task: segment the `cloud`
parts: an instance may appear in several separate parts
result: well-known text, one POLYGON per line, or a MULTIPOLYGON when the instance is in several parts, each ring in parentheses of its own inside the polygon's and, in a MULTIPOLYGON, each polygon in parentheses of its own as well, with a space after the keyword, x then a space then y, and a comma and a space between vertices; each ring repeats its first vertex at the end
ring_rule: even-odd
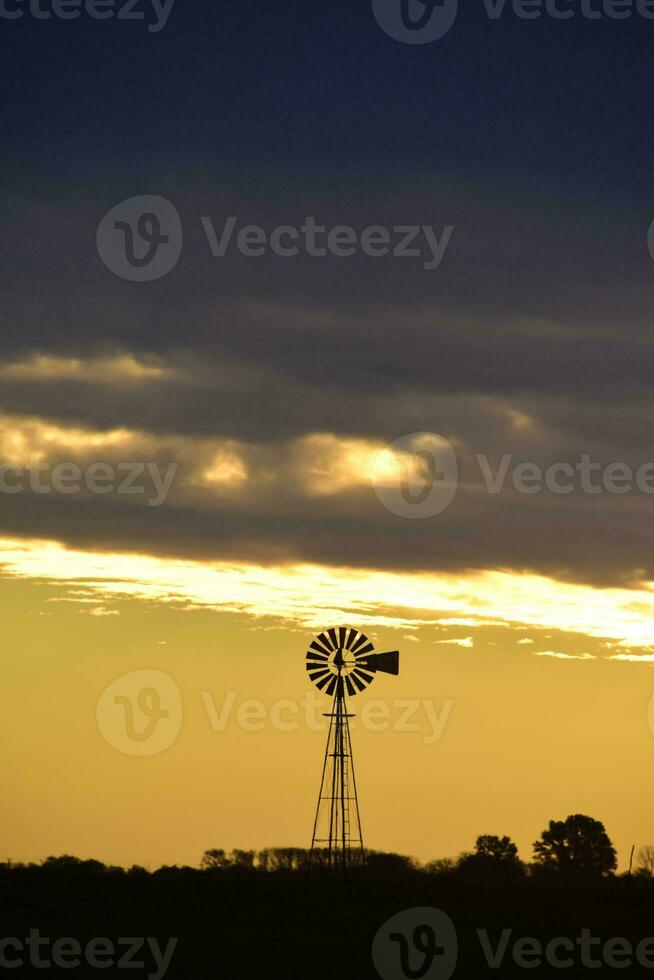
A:
POLYGON ((472 637, 468 637, 463 639, 449 638, 444 640, 432 641, 436 644, 455 645, 464 648, 473 648, 474 644, 474 641, 472 637))
POLYGON ((610 660, 637 663, 654 663, 654 654, 619 654, 613 655, 608 658, 610 660))
MULTIPOLYGON (((80 495, 64 500, 61 495, 5 494, 0 512, 0 532, 38 538, 51 535, 74 547, 92 546, 201 560, 224 558, 249 562, 288 561, 400 571, 466 572, 497 568, 521 570, 561 580, 635 588, 654 576, 649 537, 649 498, 642 495, 566 496, 517 494, 510 484, 501 494, 488 494, 475 467, 473 433, 460 431, 456 441, 460 464, 460 485, 451 507, 431 520, 410 521, 386 510, 372 491, 370 467, 382 442, 325 432, 284 440, 255 441, 136 428, 133 423, 105 429, 4 412, 0 417, 0 452, 5 462, 23 465, 74 461, 81 465, 99 461, 117 464, 152 461, 163 469, 172 463, 180 463, 166 506, 144 513, 143 499, 129 494, 80 495), (573 525, 577 546, 572 550, 567 530, 573 525)), ((503 405, 480 407, 480 418, 487 427, 494 419, 499 427, 493 436, 499 449, 506 417, 503 405)), ((543 454, 551 433, 537 438, 536 451, 543 454)), ((516 444, 522 458, 529 453, 529 442, 516 444)), ((493 622, 493 606, 487 607, 486 623, 493 622)), ((449 623, 466 625, 464 617, 449 623)))
POLYGON ((168 507, 146 514, 135 499, 2 498, 0 533, 55 538, 70 545, 200 560, 226 559, 248 563, 287 562, 454 575, 499 568, 573 582, 638 590, 654 577, 653 495, 519 494, 509 479, 499 495, 486 492, 475 457, 483 452, 495 468, 504 454, 545 467, 558 460, 574 465, 581 455, 638 466, 649 460, 654 414, 650 393, 654 348, 649 341, 654 284, 644 242, 617 211, 588 209, 575 196, 515 201, 490 182, 472 192, 458 181, 417 177, 404 187, 375 185, 363 198, 355 181, 341 180, 327 192, 319 180, 283 192, 263 175, 260 195, 227 181, 196 182, 188 175, 169 186, 187 230, 183 260, 172 276, 138 289, 107 272, 88 238, 109 203, 97 188, 80 185, 62 207, 29 192, 5 198, 5 229, 14 253, 0 271, 4 300, 0 350, 0 415, 14 445, 3 438, 0 448, 8 461, 34 450, 48 460, 66 454, 182 461, 168 507), (456 231, 442 268, 431 274, 409 260, 264 257, 256 262, 235 250, 217 261, 203 240, 199 216, 237 214, 242 224, 302 224, 309 204, 320 202, 320 222, 365 227, 392 213, 403 222, 454 224, 456 231), (370 490, 369 473, 372 457, 394 438, 429 431, 451 440, 459 458, 459 488, 452 506, 430 521, 412 522, 385 511, 370 490), (562 234, 561 213, 575 223, 573 239, 562 234), (524 270, 517 291, 514 270, 524 270), (610 404, 597 393, 611 390, 610 404))
POLYGON ((518 645, 530 645, 534 644, 534 639, 524 638, 518 641, 518 645))
POLYGON ((533 656, 544 657, 549 657, 561 660, 580 660, 584 661, 597 659, 594 655, 587 653, 576 655, 550 651, 541 651, 539 652, 534 652, 533 656))
MULTIPOLYGON (((0 569, 4 575, 56 583, 69 587, 75 595, 100 598, 105 604, 122 596, 174 605, 181 609, 210 609, 230 611, 259 618, 266 617, 312 628, 330 622, 345 624, 354 620, 374 627, 402 629, 440 625, 444 612, 457 613, 484 623, 486 609, 491 607, 507 627, 551 630, 553 622, 561 632, 578 635, 580 644, 588 639, 625 643, 631 648, 651 649, 651 623, 654 616, 654 589, 601 589, 534 576, 504 572, 477 572, 453 576, 442 573, 400 573, 356 568, 282 562, 265 565, 231 561, 211 562, 65 548, 53 541, 0 540, 0 569)), ((473 636, 434 642, 471 646, 473 636)), ((552 656, 556 651, 543 651, 537 655, 552 656)))
POLYGON ((142 362, 132 355, 125 354, 108 357, 67 357, 36 353, 21 361, 0 363, 0 380, 13 380, 23 382, 51 382, 76 381, 85 384, 102 384, 115 385, 134 384, 165 379, 173 376, 172 369, 153 363, 142 362))

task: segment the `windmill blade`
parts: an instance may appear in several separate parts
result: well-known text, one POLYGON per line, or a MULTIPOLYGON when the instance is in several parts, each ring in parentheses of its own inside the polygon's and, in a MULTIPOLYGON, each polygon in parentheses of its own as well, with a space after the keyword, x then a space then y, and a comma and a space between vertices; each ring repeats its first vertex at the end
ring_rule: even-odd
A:
POLYGON ((325 674, 317 677, 310 678, 319 690, 322 690, 325 685, 333 675, 329 674, 325 674))
POLYGON ((344 678, 347 691, 350 696, 354 696, 358 693, 349 675, 344 678))
POLYGON ((348 634, 345 645, 345 650, 351 651, 355 638, 359 635, 359 631, 351 626, 348 632, 348 634))
POLYGON ((338 681, 337 677, 331 674, 329 679, 328 684, 325 690, 326 694, 331 696, 334 692, 338 681))
POLYGON ((309 648, 309 653, 314 654, 325 659, 329 656, 330 652, 329 648, 323 646, 316 641, 313 641, 309 648))
POLYGON ((365 675, 361 671, 354 670, 351 675, 347 675, 357 687, 360 692, 366 689, 372 679, 372 675, 369 679, 365 679, 365 675))
POLYGON ((373 651, 374 647, 371 642, 367 642, 366 644, 356 651, 356 658, 357 660, 361 657, 373 651))
MULTIPOLYGON (((350 647, 351 652, 355 654, 361 652, 359 648, 368 642, 368 638, 363 634, 361 633, 358 640, 350 647)), ((372 648, 372 645, 369 646, 372 648)))
POLYGON ((331 628, 326 631, 332 643, 332 649, 338 649, 338 641, 336 632, 336 628, 331 628))
POLYGON ((326 648, 327 652, 331 652, 337 645, 331 641, 330 637, 327 632, 323 632, 318 635, 315 642, 317 642, 326 648))
POLYGON ((339 637, 339 649, 345 649, 346 643, 347 627, 339 627, 338 633, 339 637))
POLYGON ((308 651, 306 659, 307 663, 321 664, 326 666, 329 662, 328 657, 322 656, 315 653, 311 651, 308 651))
POLYGON ((318 668, 307 666, 307 670, 311 673, 309 673, 310 680, 314 681, 324 676, 332 674, 329 670, 325 668, 318 668))
POLYGON ((376 672, 381 672, 393 675, 399 675, 399 650, 375 654, 371 654, 365 658, 365 663, 362 658, 361 665, 357 660, 357 667, 360 666, 369 671, 376 672))
POLYGON ((367 686, 371 683, 374 678, 374 674, 367 672, 359 668, 357 668, 352 672, 352 676, 356 676, 358 678, 367 686))

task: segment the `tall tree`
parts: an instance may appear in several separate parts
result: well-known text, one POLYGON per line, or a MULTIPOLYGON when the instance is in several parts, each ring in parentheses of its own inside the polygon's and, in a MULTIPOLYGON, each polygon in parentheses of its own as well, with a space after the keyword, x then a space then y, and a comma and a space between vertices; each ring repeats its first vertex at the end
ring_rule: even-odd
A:
POLYGON ((550 821, 549 827, 533 845, 535 861, 541 868, 569 875, 606 875, 612 873, 617 866, 616 853, 602 823, 584 815, 576 814, 567 817, 565 821, 550 821))

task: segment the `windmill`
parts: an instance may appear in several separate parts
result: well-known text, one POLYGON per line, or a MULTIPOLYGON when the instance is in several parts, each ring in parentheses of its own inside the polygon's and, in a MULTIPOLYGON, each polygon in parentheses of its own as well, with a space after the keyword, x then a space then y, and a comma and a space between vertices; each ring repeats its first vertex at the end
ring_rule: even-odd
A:
POLYGON ((309 677, 319 690, 333 697, 331 712, 324 714, 330 721, 312 837, 310 865, 318 849, 324 852, 329 870, 341 869, 345 876, 350 865, 364 862, 364 849, 351 744, 349 719, 355 716, 347 712, 346 697, 363 691, 369 686, 377 672, 397 675, 399 671, 399 652, 374 653, 373 645, 364 634, 352 627, 333 627, 319 634, 310 645, 306 657, 306 667, 309 677))

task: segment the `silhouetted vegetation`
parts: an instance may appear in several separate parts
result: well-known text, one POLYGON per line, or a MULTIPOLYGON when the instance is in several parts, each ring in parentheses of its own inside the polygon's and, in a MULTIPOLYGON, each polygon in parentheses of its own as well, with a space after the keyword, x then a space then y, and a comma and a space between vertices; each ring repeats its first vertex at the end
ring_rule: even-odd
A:
POLYGON ((636 874, 640 876, 650 878, 654 877, 654 846, 648 845, 639 849, 638 856, 638 864, 636 870, 636 874))
POLYGON ((500 838, 493 835, 485 835, 477 838, 474 853, 462 855, 454 866, 455 871, 472 879, 480 879, 488 881, 503 881, 508 882, 526 874, 526 866, 519 860, 517 847, 507 836, 500 838))
MULTIPOLYGON (((534 863, 521 862, 515 844, 506 836, 482 835, 470 853, 423 863, 405 855, 369 851, 365 868, 353 868, 349 882, 321 870, 320 860, 307 875, 309 851, 296 847, 270 847, 259 851, 207 849, 197 867, 163 867, 153 871, 137 866, 125 869, 67 855, 51 857, 40 864, 0 863, 0 910, 4 936, 27 936, 34 927, 50 937, 75 936, 81 943, 96 936, 137 936, 180 937, 166 977, 199 978, 212 975, 282 976, 287 980, 332 977, 337 964, 340 977, 372 977, 370 947, 373 936, 386 919, 403 909, 431 905, 448 913, 459 932, 460 958, 456 978, 479 977, 487 973, 474 932, 483 925, 497 944, 503 929, 512 929, 515 936, 574 937, 584 927, 603 937, 630 936, 635 943, 654 933, 651 916, 654 899, 654 848, 641 847, 634 878, 615 874, 615 852, 601 823, 576 815, 551 824, 534 846, 534 863)), ((525 975, 510 962, 502 966, 501 977, 525 975)), ((628 976, 640 975, 634 967, 628 976)))
POLYGON ((598 876, 610 874, 615 871, 617 864, 616 854, 602 823, 587 816, 575 814, 562 821, 550 821, 549 827, 534 844, 534 850, 537 866, 547 871, 553 871, 568 876, 598 876))

